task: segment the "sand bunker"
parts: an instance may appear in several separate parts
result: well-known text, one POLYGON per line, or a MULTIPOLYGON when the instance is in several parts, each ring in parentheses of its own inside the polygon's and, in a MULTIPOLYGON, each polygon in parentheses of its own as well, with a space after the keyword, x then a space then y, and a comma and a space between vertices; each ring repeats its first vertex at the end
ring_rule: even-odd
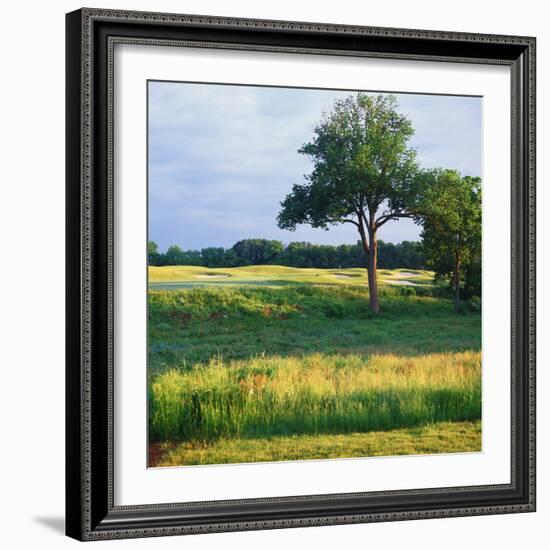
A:
POLYGON ((212 279, 227 278, 230 276, 226 274, 202 274, 200 275, 195 275, 195 278, 204 279, 212 279))
POLYGON ((412 278, 416 278, 420 276, 416 273, 403 271, 403 272, 394 273, 393 278, 399 279, 403 279, 403 278, 407 279, 412 278))
POLYGON ((342 279, 357 278, 359 277, 359 275, 353 274, 345 274, 341 273, 343 274, 333 274, 334 277, 342 279))
POLYGON ((393 285, 406 286, 421 286, 416 283, 411 282, 406 280, 387 280, 386 282, 389 284, 393 285))

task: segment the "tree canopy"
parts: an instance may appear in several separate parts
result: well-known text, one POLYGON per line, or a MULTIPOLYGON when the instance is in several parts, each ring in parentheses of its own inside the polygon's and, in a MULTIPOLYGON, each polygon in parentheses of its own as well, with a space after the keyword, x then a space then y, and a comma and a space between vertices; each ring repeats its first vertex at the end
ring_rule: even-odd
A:
POLYGON ((236 256, 239 265, 245 265, 250 264, 255 265, 268 264, 279 254, 283 251, 283 243, 277 240, 255 239, 245 239, 239 241, 233 245, 232 250, 236 256))
POLYGON ((331 224, 349 223, 357 228, 367 259, 371 309, 379 311, 376 274, 377 264, 377 230, 389 221, 405 217, 413 217, 415 205, 418 201, 417 175, 419 171, 415 150, 408 144, 414 132, 411 122, 405 115, 398 112, 396 97, 389 95, 372 96, 362 93, 335 101, 331 111, 325 114, 319 124, 315 127, 313 139, 299 148, 299 153, 308 155, 313 162, 313 169, 305 178, 305 183, 293 185, 291 193, 282 201, 277 221, 280 228, 294 230, 298 224, 308 224, 313 227, 327 229, 331 224))
POLYGON ((425 214, 421 236, 428 266, 435 271, 438 278, 449 280, 454 290, 455 300, 455 308, 458 312, 461 295, 461 282, 466 282, 471 292, 477 294, 481 289, 481 179, 477 177, 462 176, 456 170, 440 170, 435 172, 432 184, 426 187, 423 201, 425 214))
POLYGON ((331 224, 346 223, 363 224, 366 230, 370 223, 380 227, 389 220, 410 215, 408 208, 416 196, 414 185, 417 172, 416 151, 407 145, 414 132, 410 119, 395 110, 397 106, 396 97, 389 95, 370 96, 360 93, 355 96, 336 101, 333 110, 315 127, 313 140, 300 148, 299 153, 310 156, 314 165, 312 172, 305 177, 307 183, 294 185, 291 192, 284 200, 278 218, 279 227, 292 230, 299 224, 306 223, 314 227, 326 228, 331 224))

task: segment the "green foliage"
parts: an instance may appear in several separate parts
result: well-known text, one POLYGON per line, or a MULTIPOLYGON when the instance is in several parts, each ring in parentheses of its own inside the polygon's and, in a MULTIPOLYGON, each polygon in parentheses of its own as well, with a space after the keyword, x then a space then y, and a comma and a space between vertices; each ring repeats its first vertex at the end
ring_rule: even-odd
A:
POLYGON ((153 241, 148 241, 147 251, 148 257, 148 265, 160 265, 161 254, 159 252, 157 243, 153 241))
POLYGON ((177 245, 172 245, 167 250, 159 259, 161 261, 161 265, 196 265, 196 262, 203 262, 199 251, 190 250, 184 251, 177 245))
POLYGON ((475 254, 471 255, 469 260, 464 269, 464 280, 462 292, 464 297, 467 299, 474 297, 481 299, 482 271, 482 264, 481 251, 479 248, 475 254))
POLYGON ((342 245, 338 246, 313 244, 308 242, 291 242, 276 259, 276 264, 304 268, 332 268, 355 267, 365 267, 366 265, 363 248, 360 244, 352 245, 342 245))
MULTIPOLYGON (((184 265, 206 266, 211 268, 266 264, 275 264, 285 266, 304 268, 335 268, 366 267, 366 259, 363 246, 360 241, 353 245, 320 245, 307 242, 291 242, 285 247, 278 241, 270 241, 263 239, 247 239, 236 243, 230 250, 219 247, 207 247, 200 251, 182 250, 178 247, 170 247, 170 254, 158 253, 158 246, 154 243, 154 251, 148 250, 149 266, 184 265)), ((378 267, 384 269, 406 268, 413 269, 424 269, 426 265, 421 242, 404 241, 396 244, 378 241, 378 267)))
POLYGON ((416 293, 416 289, 413 287, 408 286, 404 286, 399 288, 399 291, 402 296, 414 296, 418 293, 416 293))
POLYGON ((382 269, 394 269, 398 268, 417 269, 426 269, 427 264, 424 255, 423 247, 421 242, 405 241, 396 244, 392 243, 387 243, 381 240, 378 243, 378 267, 382 269))
POLYGON ((459 309, 459 301, 465 294, 460 292, 461 283, 465 281, 467 289, 466 295, 481 295, 481 178, 463 177, 454 170, 433 171, 433 181, 425 190, 423 201, 424 217, 423 230, 421 235, 428 266, 434 270, 438 279, 448 281, 455 290, 455 307, 459 309))
POLYGON ((291 193, 284 199, 278 218, 279 227, 292 230, 299 224, 308 224, 314 227, 327 228, 329 224, 352 223, 365 229, 382 208, 378 225, 387 219, 407 214, 408 205, 415 195, 416 152, 407 145, 414 132, 411 123, 406 116, 397 112, 396 97, 389 95, 370 96, 360 93, 335 102, 333 108, 315 128, 313 141, 303 145, 299 152, 309 156, 313 162, 313 171, 307 176, 305 184, 294 184, 291 193))
MULTIPOLYGON (((363 246, 360 241, 353 245, 318 245, 305 242, 291 242, 275 260, 277 264, 296 267, 323 268, 333 268, 366 267, 367 263, 363 246)), ((406 268, 413 269, 424 269, 426 264, 421 243, 417 242, 405 241, 395 244, 379 240, 378 245, 378 267, 382 269, 406 268)))
POLYGON ((377 232, 383 224, 401 217, 412 217, 419 193, 417 175, 419 170, 416 160, 416 151, 407 145, 414 132, 412 125, 406 116, 397 112, 396 97, 389 95, 370 96, 359 92, 356 97, 352 96, 336 101, 332 109, 315 128, 313 140, 303 145, 299 152, 308 155, 313 163, 313 170, 306 178, 306 184, 294 184, 291 191, 281 203, 282 208, 277 219, 278 226, 283 229, 294 230, 298 224, 308 224, 313 227, 326 229, 332 224, 349 223, 356 226, 365 252, 369 277, 369 296, 370 308, 377 313, 380 309, 377 286, 377 232))
POLYGON ((231 249, 237 259, 237 265, 257 265, 268 264, 275 260, 282 252, 284 248, 283 243, 275 240, 257 239, 246 239, 236 242, 231 249))
POLYGON ((469 299, 467 303, 468 303, 469 310, 476 313, 480 313, 482 305, 481 304, 481 298, 478 296, 473 296, 469 299))
POLYGON ((210 247, 201 249, 201 255, 202 265, 213 268, 218 267, 223 267, 231 265, 236 265, 236 258, 229 259, 224 248, 222 247, 210 247))
MULTIPOLYGON (((283 288, 258 287, 254 286, 192 288, 188 290, 159 290, 149 291, 150 319, 154 321, 166 320, 180 312, 188 313, 194 319, 209 319, 216 314, 226 315, 228 319, 253 318, 270 318, 283 314, 291 318, 323 317, 330 311, 342 310, 342 315, 349 319, 372 319, 374 314, 364 307, 369 292, 366 288, 348 285, 339 287, 304 285, 290 285, 283 288)), ((416 290, 410 286, 383 288, 380 293, 385 305, 384 312, 387 319, 396 319, 416 315, 447 316, 451 309, 450 302, 431 298, 431 289, 427 288, 422 292, 423 296, 416 297, 416 290)))

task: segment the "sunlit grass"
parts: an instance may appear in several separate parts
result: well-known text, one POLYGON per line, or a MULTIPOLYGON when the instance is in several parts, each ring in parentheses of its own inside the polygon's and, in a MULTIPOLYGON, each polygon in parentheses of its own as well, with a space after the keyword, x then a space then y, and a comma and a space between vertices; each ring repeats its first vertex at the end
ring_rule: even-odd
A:
MULTIPOLYGON (((289 284, 319 284, 368 286, 367 273, 365 268, 326 269, 314 268, 298 268, 275 265, 260 265, 229 268, 210 268, 198 266, 149 266, 149 283, 158 287, 172 283, 183 287, 199 286, 253 285, 282 286, 289 284)), ((404 269, 385 270, 378 270, 378 282, 380 286, 391 285, 412 285, 417 286, 430 285, 433 281, 433 272, 424 270, 404 269)))
POLYGON ((211 443, 201 442, 190 442, 178 444, 165 444, 160 446, 159 459, 152 462, 149 466, 169 466, 255 462, 366 457, 468 452, 481 452, 481 421, 467 422, 438 423, 416 428, 399 429, 386 432, 285 436, 252 439, 234 438, 223 438, 211 443))
MULTIPOLYGON (((375 314, 368 308, 368 287, 363 284, 296 283, 296 273, 292 273, 293 282, 280 286, 249 284, 232 286, 213 284, 197 288, 149 291, 149 435, 154 449, 170 449, 170 464, 213 463, 427 453, 479 450, 481 407, 481 317, 479 313, 455 314, 452 303, 429 284, 414 287, 385 285, 380 290, 381 313, 375 314), (414 434, 425 434, 415 441, 414 434)), ((393 270, 385 276, 401 280, 412 276, 410 270, 393 270)), ((277 266, 267 266, 272 272, 294 270, 277 266)), ((248 268, 247 278, 255 270, 265 272, 265 266, 248 268)), ((191 268, 200 274, 205 268, 191 268)))
POLYGON ((196 365, 187 370, 171 369, 153 378, 150 389, 150 438, 154 441, 168 440, 211 441, 221 437, 254 437, 270 435, 364 432, 417 426, 444 421, 477 420, 481 415, 481 356, 479 352, 466 352, 407 357, 388 355, 365 357, 315 354, 303 357, 258 357, 245 361, 226 362, 215 358, 205 365, 196 365))

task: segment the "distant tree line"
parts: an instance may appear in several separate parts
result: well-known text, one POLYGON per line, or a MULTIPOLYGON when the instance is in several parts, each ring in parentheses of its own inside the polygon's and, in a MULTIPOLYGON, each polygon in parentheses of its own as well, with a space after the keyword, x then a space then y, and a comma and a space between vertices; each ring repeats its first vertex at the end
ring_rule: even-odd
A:
MULTIPOLYGON (((207 247, 200 250, 184 250, 176 245, 172 245, 164 252, 160 252, 157 243, 150 241, 148 245, 148 264, 154 266, 179 265, 189 265, 211 267, 236 267, 250 265, 261 265, 272 264, 302 268, 339 268, 366 267, 367 260, 362 243, 336 245, 322 245, 305 242, 292 242, 286 246, 280 241, 256 238, 240 240, 230 248, 216 247, 207 247)), ((427 269, 427 262, 421 242, 405 241, 396 244, 378 241, 378 267, 385 269, 405 268, 412 269, 427 269)))

